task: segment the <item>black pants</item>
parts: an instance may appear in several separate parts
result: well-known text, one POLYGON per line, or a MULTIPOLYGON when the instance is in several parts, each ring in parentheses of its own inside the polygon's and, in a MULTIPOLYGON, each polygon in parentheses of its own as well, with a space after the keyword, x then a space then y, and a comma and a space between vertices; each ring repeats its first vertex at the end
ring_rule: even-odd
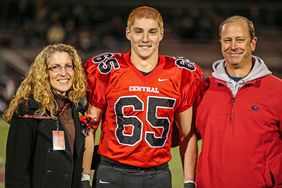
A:
POLYGON ((93 180, 92 187, 95 188, 172 188, 171 177, 171 173, 168 167, 168 164, 161 165, 161 166, 145 169, 121 164, 102 157, 99 165, 95 172, 95 176, 93 180))

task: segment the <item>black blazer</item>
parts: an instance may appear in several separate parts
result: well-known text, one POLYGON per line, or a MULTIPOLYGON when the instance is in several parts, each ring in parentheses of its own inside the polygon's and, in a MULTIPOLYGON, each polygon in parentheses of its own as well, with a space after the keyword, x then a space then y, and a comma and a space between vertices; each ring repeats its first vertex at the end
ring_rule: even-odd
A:
MULTIPOLYGON (((58 151, 53 150, 52 135, 52 131, 56 129, 56 122, 47 116, 43 117, 25 116, 28 115, 33 115, 40 105, 33 100, 28 100, 30 101, 21 104, 18 111, 12 118, 8 135, 6 155, 5 178, 5 188, 12 188, 76 188, 80 187, 82 167, 82 161, 84 149, 84 137, 81 131, 81 126, 79 120, 79 112, 83 113, 82 105, 78 106, 71 104, 72 112, 75 128, 75 135, 74 154, 72 155, 65 133, 66 150, 58 151)), ((63 130, 62 125, 58 129, 63 130)))

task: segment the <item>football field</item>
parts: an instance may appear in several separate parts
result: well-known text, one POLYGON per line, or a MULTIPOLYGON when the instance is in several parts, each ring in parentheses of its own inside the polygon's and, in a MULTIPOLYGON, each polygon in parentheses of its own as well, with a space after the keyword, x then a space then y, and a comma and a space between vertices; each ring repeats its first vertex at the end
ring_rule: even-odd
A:
MULTIPOLYGON (((178 150, 178 146, 177 148, 172 149, 172 159, 169 164, 172 174, 173 188, 182 188, 183 186, 183 181, 182 168, 179 154, 178 150)), ((4 174, 5 158, 6 140, 7 138, 8 126, 4 121, 0 119, 0 188, 4 188, 4 174)))
POLYGON ((0 118, 0 188, 4 188, 4 172, 5 158, 6 142, 8 127, 6 123, 2 120, 0 118))

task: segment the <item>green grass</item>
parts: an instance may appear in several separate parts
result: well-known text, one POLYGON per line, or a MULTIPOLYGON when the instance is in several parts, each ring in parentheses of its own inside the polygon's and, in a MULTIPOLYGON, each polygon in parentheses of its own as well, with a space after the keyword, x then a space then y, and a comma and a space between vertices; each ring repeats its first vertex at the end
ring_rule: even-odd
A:
POLYGON ((3 176, 1 175, 4 175, 5 157, 6 143, 8 129, 8 125, 2 120, 0 118, 0 188, 4 188, 4 182, 2 180, 3 176))
POLYGON ((172 156, 172 160, 169 163, 170 168, 172 175, 172 187, 175 188, 183 188, 183 173, 181 161, 179 153, 179 147, 175 147, 177 148, 173 148, 171 152, 172 156))
MULTIPOLYGON (((173 188, 182 188, 183 186, 183 177, 181 161, 180 159, 178 147, 174 148, 173 148, 171 152, 172 156, 172 159, 169 164, 172 174, 172 180, 173 188)), ((0 118, 0 177, 4 172, 5 158, 6 142, 8 129, 8 125, 2 120, 0 118)), ((4 188, 4 183, 3 181, 2 183, 0 178, 0 188, 4 188)), ((97 135, 96 139, 98 137, 97 135)))

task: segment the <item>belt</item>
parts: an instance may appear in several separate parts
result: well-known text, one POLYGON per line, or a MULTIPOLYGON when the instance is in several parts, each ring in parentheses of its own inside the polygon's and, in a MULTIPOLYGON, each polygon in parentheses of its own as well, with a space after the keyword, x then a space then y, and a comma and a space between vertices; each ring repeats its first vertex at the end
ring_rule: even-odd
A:
POLYGON ((101 156, 101 163, 99 164, 102 164, 114 167, 125 169, 133 170, 148 171, 156 171, 163 170, 167 168, 168 168, 168 163, 163 164, 158 166, 146 168, 138 167, 125 164, 120 163, 107 158, 101 156))

